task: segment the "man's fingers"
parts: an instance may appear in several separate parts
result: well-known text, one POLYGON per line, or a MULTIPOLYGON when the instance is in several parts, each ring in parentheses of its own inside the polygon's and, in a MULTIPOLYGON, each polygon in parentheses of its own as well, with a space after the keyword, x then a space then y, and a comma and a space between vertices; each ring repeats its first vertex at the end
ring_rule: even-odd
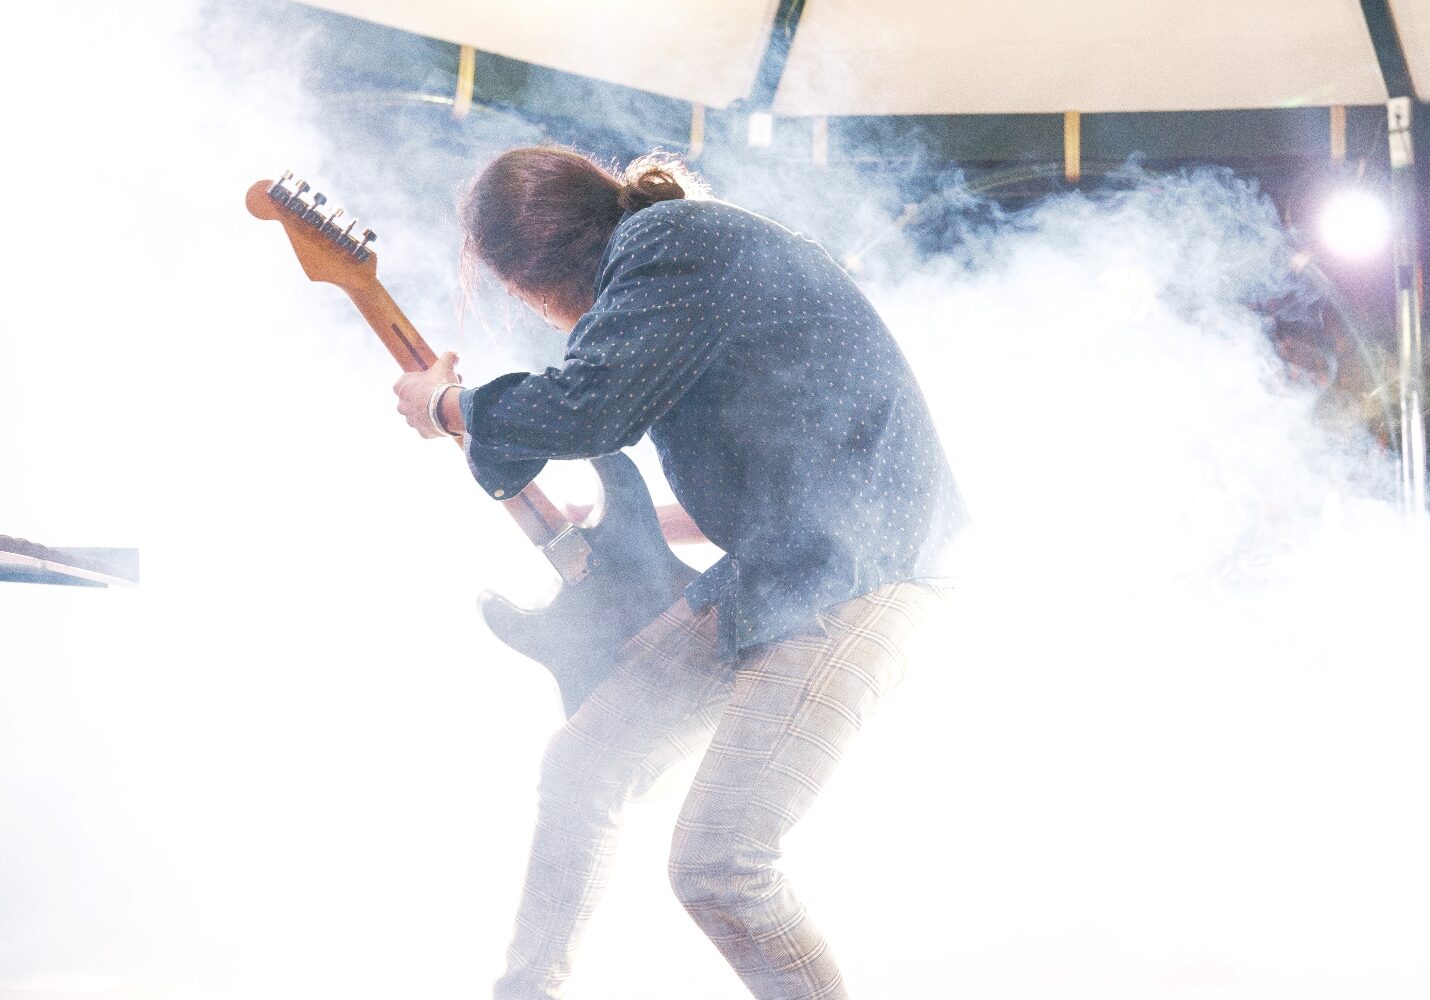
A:
POLYGON ((392 389, 398 398, 397 410, 424 439, 445 436, 432 425, 428 415, 433 392, 444 383, 460 383, 453 367, 458 359, 456 353, 448 351, 440 355, 427 371, 406 373, 399 377, 392 389))

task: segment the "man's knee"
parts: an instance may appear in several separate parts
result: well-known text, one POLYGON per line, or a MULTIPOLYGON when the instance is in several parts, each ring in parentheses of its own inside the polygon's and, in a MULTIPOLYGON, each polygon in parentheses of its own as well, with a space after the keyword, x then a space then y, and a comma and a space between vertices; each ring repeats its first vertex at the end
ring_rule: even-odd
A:
POLYGON ((771 860, 758 853, 738 850, 731 844, 721 850, 697 853, 677 847, 672 852, 668 866, 668 878, 676 897, 688 911, 730 910, 748 901, 761 899, 767 896, 780 877, 771 860))
POLYGON ((670 884, 676 897, 687 910, 693 910, 709 904, 718 894, 718 873, 710 869, 682 863, 673 855, 669 862, 667 871, 670 884))

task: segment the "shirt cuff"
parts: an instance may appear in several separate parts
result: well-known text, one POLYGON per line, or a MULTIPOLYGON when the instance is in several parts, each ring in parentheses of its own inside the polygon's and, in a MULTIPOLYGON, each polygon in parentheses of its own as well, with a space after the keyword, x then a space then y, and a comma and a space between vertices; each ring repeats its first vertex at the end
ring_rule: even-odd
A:
POLYGON ((529 376, 525 373, 510 373, 479 387, 460 390, 459 404, 464 426, 464 448, 469 468, 480 487, 496 500, 511 500, 534 479, 546 463, 546 459, 503 459, 496 454, 497 448, 488 443, 486 431, 487 415, 503 393, 529 376))

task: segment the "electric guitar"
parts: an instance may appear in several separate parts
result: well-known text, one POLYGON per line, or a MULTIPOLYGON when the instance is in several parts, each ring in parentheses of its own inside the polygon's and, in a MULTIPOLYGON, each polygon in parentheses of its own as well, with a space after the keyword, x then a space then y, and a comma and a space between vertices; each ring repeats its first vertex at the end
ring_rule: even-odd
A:
MULTIPOLYGON (((501 503, 529 539, 556 569, 562 581, 557 594, 546 607, 522 608, 491 592, 481 595, 481 610, 488 627, 505 644, 546 667, 555 676, 567 716, 573 714, 593 689, 615 668, 625 643, 650 620, 674 603, 696 574, 666 544, 650 495, 637 469, 627 456, 618 453, 591 460, 604 491, 597 523, 572 524, 534 483, 501 503)), ((342 288, 403 371, 426 371, 437 357, 376 278, 375 234, 338 208, 325 209, 327 198, 287 172, 277 181, 258 181, 247 190, 246 205, 253 217, 279 222, 308 278, 342 288)))

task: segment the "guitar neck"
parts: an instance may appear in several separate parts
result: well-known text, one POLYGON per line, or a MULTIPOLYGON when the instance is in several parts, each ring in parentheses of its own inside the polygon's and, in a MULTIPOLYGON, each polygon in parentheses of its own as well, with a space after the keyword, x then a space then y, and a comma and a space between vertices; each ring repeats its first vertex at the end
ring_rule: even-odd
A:
POLYGON ((350 298, 401 368, 407 372, 424 372, 436 362, 437 356, 413 326, 381 284, 374 279, 370 286, 347 290, 350 298))
MULTIPOLYGON (((403 370, 409 372, 426 371, 438 358, 381 284, 375 279, 361 287, 345 289, 356 307, 403 370)), ((500 502, 531 541, 543 547, 569 526, 569 522, 536 484, 531 483, 514 497, 500 502)))

